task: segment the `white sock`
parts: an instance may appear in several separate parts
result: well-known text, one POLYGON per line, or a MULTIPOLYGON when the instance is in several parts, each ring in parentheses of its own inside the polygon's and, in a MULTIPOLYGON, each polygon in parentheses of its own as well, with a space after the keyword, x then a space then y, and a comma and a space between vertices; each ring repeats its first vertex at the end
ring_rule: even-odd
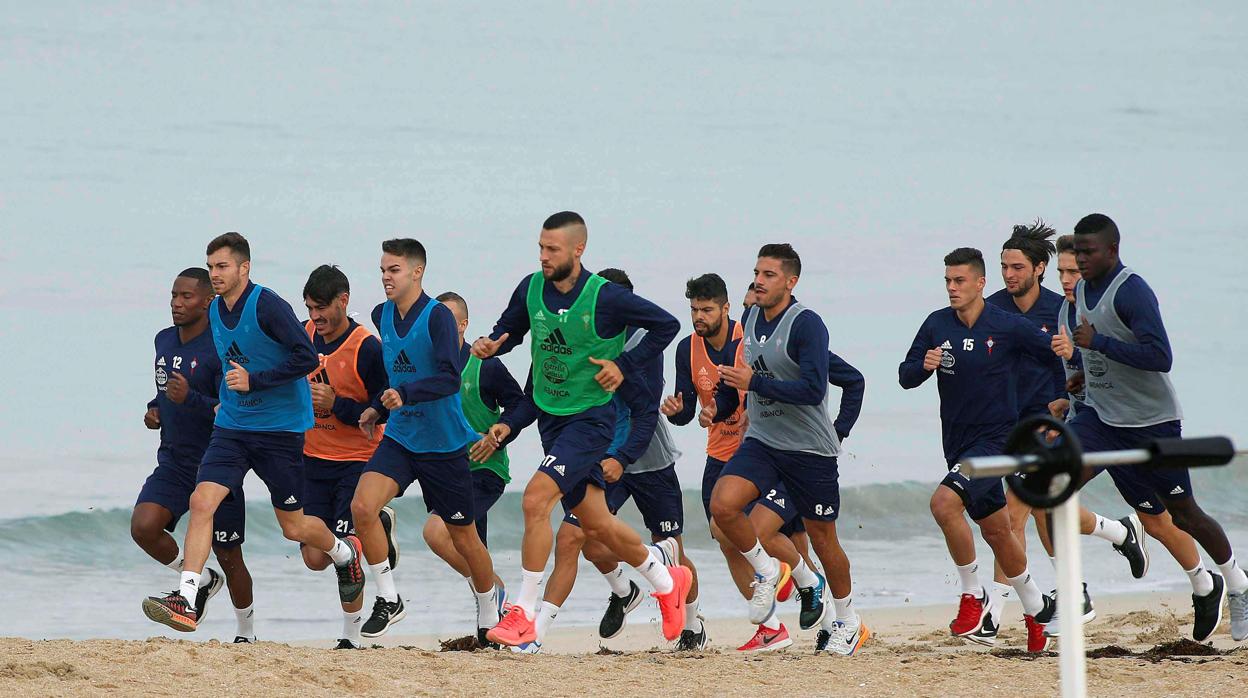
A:
POLYGON ((472 589, 477 602, 478 628, 491 628, 499 622, 497 599, 497 588, 491 585, 491 588, 485 592, 478 592, 472 589))
POLYGON ((172 562, 165 565, 168 568, 179 573, 183 572, 185 558, 181 554, 177 554, 172 562))
POLYGON ((856 627, 859 623, 859 618, 855 609, 852 608, 852 595, 839 599, 833 599, 836 616, 836 620, 851 628, 856 627))
POLYGON ((1212 578, 1201 561, 1195 568, 1185 571, 1188 576, 1192 586, 1194 595, 1199 596, 1205 596, 1213 591, 1213 582, 1212 578))
POLYGON ((1107 519, 1100 514, 1095 515, 1096 523, 1093 530, 1090 535, 1106 540, 1116 545, 1122 545, 1126 541, 1128 534, 1128 530, 1121 522, 1107 519))
POLYGON ((778 562, 767 553, 758 541, 751 550, 743 553, 744 558, 753 566, 756 573, 764 578, 769 580, 775 578, 779 572, 778 562))
POLYGON ((1224 563, 1218 564, 1218 568, 1222 573, 1224 577, 1227 591, 1230 593, 1239 594, 1248 589, 1248 576, 1243 569, 1239 567, 1233 553, 1230 558, 1224 563))
MULTIPOLYGON (((250 639, 255 637, 254 626, 254 604, 243 609, 234 608, 236 617, 237 627, 236 635, 250 639)), ((357 640, 358 638, 358 629, 357 631, 357 640)))
POLYGON ((631 589, 627 579, 624 576, 624 566, 618 564, 612 571, 602 574, 610 586, 612 593, 616 596, 622 598, 627 597, 631 589))
POLYGON ((538 643, 543 641, 547 633, 553 625, 559 612, 561 607, 549 602, 543 601, 541 605, 541 610, 536 619, 535 628, 538 643))
MULTIPOLYGON (((992 601, 999 615, 1003 614, 1005 607, 1014 596, 1014 588, 1008 584, 993 581, 990 593, 992 597, 992 601)), ((998 624, 1001 618, 997 618, 998 624)))
POLYGON ((781 622, 778 615, 778 611, 773 610, 771 614, 763 621, 762 626, 770 630, 778 630, 781 626, 781 622))
POLYGON ((791 573, 796 585, 803 588, 810 588, 818 585, 818 576, 809 568, 804 559, 799 559, 797 566, 793 567, 791 573))
POLYGON ((382 562, 374 565, 369 565, 374 577, 374 583, 377 588, 377 595, 385 599, 387 602, 394 603, 398 601, 398 595, 392 571, 389 564, 388 560, 383 560, 382 562))
POLYGON ((978 578, 978 565, 977 561, 973 561, 965 565, 957 565, 956 567, 961 583, 961 593, 966 594, 979 595, 983 587, 978 578))
POLYGON ((1043 609, 1043 594, 1026 568, 1021 575, 1007 579, 1017 594, 1026 615, 1035 616, 1043 609))
POLYGON ((530 571, 522 568, 522 582, 516 605, 523 609, 528 618, 534 619, 536 610, 544 571, 530 571))
POLYGON ((670 593, 674 587, 674 582, 668 570, 652 550, 647 549, 647 560, 635 569, 651 584, 657 593, 662 594, 670 593))
POLYGON ((691 601, 687 601, 685 611, 685 619, 684 630, 689 630, 696 633, 701 632, 703 624, 698 614, 699 608, 699 602, 697 598, 691 601))
POLYGON ((361 631, 363 620, 363 615, 362 611, 348 612, 350 611, 343 611, 343 637, 358 646, 362 645, 361 631))
POLYGON ((183 570, 181 574, 181 579, 179 589, 182 596, 193 606, 197 598, 199 586, 201 579, 201 573, 197 573, 183 570))
POLYGON ((331 558, 336 566, 340 566, 348 564, 352 560, 353 552, 352 547, 341 539, 336 539, 334 545, 327 553, 331 558))

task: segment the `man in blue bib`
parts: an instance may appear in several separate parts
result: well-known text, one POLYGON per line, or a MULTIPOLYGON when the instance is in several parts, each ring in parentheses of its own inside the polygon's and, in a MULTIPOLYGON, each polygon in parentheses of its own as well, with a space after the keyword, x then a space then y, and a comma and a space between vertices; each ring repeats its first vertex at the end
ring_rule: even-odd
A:
POLYGON ((303 435, 313 424, 311 393, 306 378, 319 364, 305 328, 298 322, 290 305, 270 290, 249 282, 250 248, 244 236, 232 232, 216 237, 207 247, 207 264, 214 292, 219 296, 208 309, 213 340, 221 365, 228 367, 219 390, 220 404, 209 443, 201 461, 196 488, 190 498, 190 519, 184 545, 185 561, 179 588, 165 595, 148 597, 142 605, 148 618, 183 632, 195 631, 200 613, 194 602, 198 597, 202 571, 211 547, 213 516, 231 491, 238 491, 248 470, 254 470, 268 488, 279 524, 286 538, 326 552, 337 567, 340 599, 345 602, 360 597, 364 581, 357 538, 337 539, 322 520, 303 513, 303 435))
POLYGON ((455 549, 467 564, 477 607, 478 638, 484 643, 485 631, 497 623, 501 605, 490 555, 474 526, 477 515, 467 448, 481 439, 464 416, 460 394, 465 355, 460 351, 456 316, 446 305, 429 297, 421 288, 427 259, 425 248, 417 239, 391 239, 382 243, 381 276, 387 301, 374 308, 372 318, 380 334, 389 386, 360 418, 359 425, 369 435, 383 414, 389 412, 385 433, 360 478, 352 504, 352 516, 378 590, 372 613, 362 630, 363 637, 378 637, 407 615, 388 561, 388 543, 378 515, 384 506, 418 480, 427 509, 438 514, 446 524, 455 549))

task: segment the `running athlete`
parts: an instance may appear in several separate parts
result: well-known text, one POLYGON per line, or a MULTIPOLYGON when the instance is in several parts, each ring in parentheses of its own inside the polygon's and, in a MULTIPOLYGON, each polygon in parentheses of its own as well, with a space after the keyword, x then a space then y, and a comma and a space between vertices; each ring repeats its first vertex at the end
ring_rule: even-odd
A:
MULTIPOLYGON (((1057 335, 1058 313, 1063 301, 1062 296, 1042 286, 1044 275, 1055 249, 1049 239, 1057 232, 1038 219, 1032 226, 1015 225, 1009 239, 1003 244, 1000 260, 1004 288, 986 298, 986 302, 1008 312, 1021 315, 1050 337, 1057 335)), ((1066 381, 1062 360, 1056 356, 1040 361, 1024 354, 1021 358, 1016 376, 1020 419, 1049 414, 1049 404, 1064 395, 1066 381)), ((1144 532, 1138 520, 1131 515, 1115 522, 1081 507, 1080 512, 1081 521, 1092 521, 1090 534, 1108 541, 1127 558, 1137 579, 1145 572, 1146 551, 1144 532)), ((1026 522, 1034 517, 1039 537, 1051 563, 1056 567, 1045 511, 1033 510, 1006 488, 1007 508, 1015 536, 1026 550, 1026 522)), ((994 607, 1000 610, 1013 591, 998 563, 994 570, 994 607)), ((1084 624, 1095 618, 1095 611, 1085 582, 1083 592, 1084 609, 1081 619, 1084 624)), ((1036 620, 1045 625, 1050 636, 1056 636, 1058 625, 1055 617, 1041 617, 1036 620)))
POLYGON ((755 570, 754 591, 750 603, 750 621, 761 624, 775 612, 777 591, 784 588, 794 571, 792 564, 767 554, 744 511, 747 506, 782 483, 794 502, 828 578, 828 582, 798 559, 798 567, 808 572, 807 579, 793 577, 805 600, 817 601, 817 616, 802 619, 803 628, 819 624, 826 613, 825 586, 831 589, 837 618, 829 637, 831 652, 853 655, 871 635, 853 608, 849 561, 838 540, 835 522, 840 510, 837 459, 841 447, 830 412, 828 384, 828 331, 822 319, 791 295, 802 273, 800 258, 789 244, 768 244, 760 248, 754 270, 755 306, 745 313, 740 364, 719 366, 722 384, 698 418, 703 427, 730 419, 737 411, 744 391, 748 424, 742 444, 726 464, 714 488, 710 506, 715 526, 736 546, 755 570))
MULTIPOLYGON (((685 623, 676 646, 677 651, 702 649, 707 640, 703 619, 698 613, 696 569, 685 553, 681 537, 684 522, 683 497, 674 464, 680 455, 666 427, 658 422, 658 405, 663 396, 662 357, 661 353, 623 383, 612 398, 616 411, 615 435, 601 464, 606 482, 605 497, 610 512, 615 515, 630 498, 635 502, 660 558, 667 564, 682 564, 694 574, 685 609, 685 623)), ((609 548, 596 541, 587 541, 574 515, 567 513, 556 537, 555 567, 548 580, 538 621, 538 646, 573 587, 577 571, 576 563, 581 554, 597 568, 611 587, 607 608, 600 622, 599 636, 611 640, 623 631, 627 614, 639 606, 643 598, 639 586, 624 577, 624 569, 609 548)), ((598 275, 633 292, 633 285, 624 270, 604 269, 598 275)), ((645 339, 646 331, 629 329, 625 352, 631 351, 645 339)))
MULTIPOLYGON (((534 624, 539 588, 553 543, 549 516, 559 501, 577 517, 587 538, 603 543, 619 559, 634 567, 654 588, 663 620, 663 637, 675 641, 685 624, 685 600, 692 584, 692 572, 683 566, 666 566, 628 526, 614 517, 607 506, 601 463, 614 435, 615 413, 610 394, 663 350, 679 330, 679 323, 658 306, 582 268, 581 261, 588 237, 584 218, 573 212, 560 212, 545 220, 539 240, 541 271, 522 280, 490 336, 477 339, 472 352, 483 359, 511 350, 532 330, 532 369, 526 392, 531 398, 546 456, 526 488, 524 498, 525 529, 522 556, 522 581, 517 603, 488 635, 490 641, 515 646, 537 639, 534 624), (649 332, 633 351, 623 354, 626 327, 644 328, 649 332)), ((496 442, 506 438, 511 429, 500 423, 489 430, 496 442)))
POLYGON ((374 308, 371 318, 379 331, 389 386, 375 403, 361 412, 358 425, 371 436, 384 410, 390 413, 384 435, 360 478, 350 509, 378 590, 372 613, 362 630, 363 637, 378 637, 407 615, 396 588, 388 558, 386 538, 379 515, 392 498, 401 497, 413 482, 418 482, 428 511, 440 513, 455 550, 466 562, 476 603, 478 639, 498 621, 499 605, 492 560, 474 525, 477 517, 467 447, 479 439, 464 416, 460 396, 463 362, 455 316, 447 306, 429 297, 421 288, 427 261, 426 248, 417 240, 406 238, 382 242, 381 277, 387 301, 374 308))
MULTIPOLYGON (((366 329, 347 315, 350 291, 347 276, 335 266, 322 265, 311 273, 303 289, 304 302, 310 317, 306 328, 319 359, 319 365, 309 377, 315 424, 304 436, 304 505, 306 514, 319 518, 340 538, 355 534, 351 516, 351 502, 364 464, 373 454, 377 445, 358 429, 359 416, 386 387, 387 382, 380 341, 366 329)), ((363 597, 343 602, 343 633, 335 649, 360 649, 363 597)), ((326 554, 305 545, 300 547, 305 565, 316 572, 328 568, 333 562, 326 554)), ((392 568, 397 560, 398 547, 393 543, 394 512, 383 508, 383 519, 391 553, 390 562, 392 568)))
POLYGON ((1049 337, 1020 316, 986 303, 982 294, 986 281, 983 255, 974 248, 958 248, 945 257, 945 285, 950 300, 949 307, 931 313, 920 328, 899 370, 900 385, 906 389, 918 388, 937 371, 944 453, 950 471, 931 497, 931 511, 942 531, 960 578, 962 591, 958 615, 950 625, 952 635, 987 645, 995 644, 997 622, 992 616, 989 592, 979 582, 974 541, 963 514, 975 521, 1023 605, 1028 652, 1042 652, 1050 642, 1036 616, 1051 612, 1052 600, 1042 594, 1029 572, 1025 553, 1012 532, 1001 478, 969 479, 958 472, 958 462, 968 456, 999 455, 1019 418, 1014 378, 1023 354, 1044 360, 1049 337))
MULTIPOLYGON (((1070 422, 1085 452, 1137 448, 1156 438, 1177 437, 1181 434, 1181 409, 1168 375, 1172 366, 1172 352, 1155 294, 1143 279, 1119 260, 1120 230, 1109 217, 1095 212, 1081 219, 1074 229, 1074 251, 1082 279, 1075 288, 1077 325, 1070 335, 1064 329, 1052 341, 1053 351, 1068 361, 1077 347, 1083 358, 1085 405, 1070 422)), ((1203 643, 1221 622, 1224 597, 1229 598, 1232 637, 1238 642, 1248 637, 1248 577, 1238 564, 1224 529, 1196 503, 1188 469, 1150 469, 1133 466, 1110 467, 1110 474, 1127 503, 1135 507, 1146 529, 1165 544, 1192 580, 1195 616, 1193 638, 1203 643), (1222 574, 1205 569, 1195 549, 1182 543, 1173 546, 1152 530, 1166 524, 1160 516, 1162 509, 1170 512, 1174 526, 1190 535, 1210 555, 1222 574)))
MULTIPOLYGON (((174 280, 170 303, 173 325, 156 335, 155 382, 157 391, 144 416, 145 427, 160 430, 160 445, 157 452, 157 467, 144 483, 132 513, 131 534, 136 543, 154 559, 180 574, 185 562, 171 534, 181 516, 187 512, 201 459, 211 434, 222 370, 208 331, 207 310, 215 295, 206 269, 187 268, 174 280)), ((213 519, 212 547, 225 576, 208 567, 209 582, 199 589, 195 605, 202 621, 209 600, 228 583, 238 625, 235 642, 254 642, 254 614, 251 577, 240 550, 245 537, 245 503, 241 489, 224 500, 213 519)))
POLYGON ((307 333, 287 303, 270 290, 250 282, 250 245, 242 235, 232 232, 217 237, 207 245, 207 264, 216 299, 210 304, 209 317, 214 344, 221 363, 231 367, 223 376, 213 431, 199 469, 196 487, 189 502, 190 518, 184 545, 185 562, 179 587, 162 597, 150 597, 142 604, 148 618, 181 631, 196 630, 199 610, 192 603, 198 596, 203 568, 212 542, 212 520, 221 503, 239 489, 248 470, 254 470, 268 488, 278 522, 286 538, 327 553, 337 568, 340 601, 347 602, 362 594, 364 580, 357 538, 338 539, 320 519, 304 514, 302 500, 304 485, 302 453, 305 432, 314 425, 311 396, 306 377, 318 364, 307 333))
MULTIPOLYGON (((461 376, 460 398, 464 414, 471 428, 479 435, 469 450, 476 528, 482 543, 488 546, 488 512, 500 498, 510 480, 508 455, 505 446, 496 449, 484 435, 496 422, 509 420, 524 399, 522 390, 500 359, 493 358, 482 361, 471 354, 463 339, 469 323, 467 303, 458 293, 446 292, 436 297, 454 314, 458 331, 460 359, 465 363, 461 376)), ((423 536, 430 549, 469 582, 470 571, 466 560, 456 551, 447 525, 437 512, 431 512, 424 528, 423 536)), ((505 603, 506 592, 496 573, 494 582, 499 589, 500 604, 505 603)), ((510 439, 514 441, 518 429, 510 439)))

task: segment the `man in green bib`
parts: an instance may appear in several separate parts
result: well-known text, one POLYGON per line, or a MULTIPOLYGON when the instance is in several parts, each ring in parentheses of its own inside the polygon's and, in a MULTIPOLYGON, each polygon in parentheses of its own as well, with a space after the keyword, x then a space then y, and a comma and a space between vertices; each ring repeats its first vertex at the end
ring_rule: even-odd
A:
MULTIPOLYGON (((552 215, 544 222, 539 240, 540 271, 521 280, 490 336, 476 339, 471 352, 481 360, 512 350, 531 331, 531 373, 525 389, 527 400, 513 424, 520 427, 537 420, 545 457, 524 492, 525 529, 522 550, 522 582, 516 605, 486 636, 492 642, 515 646, 536 640, 534 619, 542 577, 554 543, 549 516, 558 502, 579 519, 585 536, 606 546, 622 561, 634 567, 654 588, 663 620, 663 634, 670 642, 679 636, 684 624, 684 603, 693 577, 687 567, 665 567, 631 528, 614 517, 607 508, 601 462, 613 438, 616 419, 611 393, 626 380, 644 380, 644 366, 664 350, 680 330, 679 321, 656 305, 584 269, 580 263, 587 241, 587 228, 581 215, 568 211, 552 215), (625 326, 647 329, 646 339, 627 353, 623 353, 625 326)), ((498 446, 510 436, 513 425, 499 423, 491 427, 485 438, 498 446)))
MULTIPOLYGON (((480 359, 471 355, 463 340, 469 320, 467 303, 458 293, 447 292, 437 296, 437 300, 447 306, 453 313, 458 328, 461 351, 466 357, 461 377, 460 395, 463 412, 472 429, 483 435, 497 422, 507 423, 524 399, 523 391, 502 362, 496 358, 480 359)), ((506 484, 510 482, 508 454, 504 446, 496 447, 490 439, 482 438, 471 447, 469 452, 476 527, 483 543, 487 543, 487 513, 502 495, 506 484)), ((445 523, 437 512, 432 512, 422 533, 430 549, 468 581, 470 575, 467 562, 455 549, 445 523)), ((508 440, 514 440, 521 429, 514 427, 508 440)), ((498 589, 503 590, 502 581, 495 578, 498 589)), ((500 600, 506 595, 500 592, 500 600)))

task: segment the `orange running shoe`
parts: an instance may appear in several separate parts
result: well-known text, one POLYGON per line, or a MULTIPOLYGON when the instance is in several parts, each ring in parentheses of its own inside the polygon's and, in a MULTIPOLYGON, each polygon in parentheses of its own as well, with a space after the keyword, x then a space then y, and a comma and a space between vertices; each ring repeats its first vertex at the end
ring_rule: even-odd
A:
POLYGON ((162 597, 149 597, 143 601, 142 607, 146 616, 152 620, 182 632, 191 632, 197 629, 198 615, 196 611, 181 594, 179 590, 175 590, 162 597))
POLYGON ((665 639, 669 641, 675 641, 680 635, 685 623, 685 614, 686 598, 691 587, 693 578, 691 570, 683 566, 668 566, 668 570, 673 581, 673 589, 666 594, 652 593, 658 602, 662 618, 662 628, 665 639))
POLYGON ((490 629, 486 634, 486 639, 491 642, 513 647, 536 641, 537 635, 534 621, 528 617, 524 609, 517 605, 512 605, 497 625, 490 629))
POLYGON ((760 624, 752 638, 743 645, 737 648, 740 652, 765 652, 778 650, 792 645, 792 641, 784 625, 780 624, 778 629, 769 629, 760 624))

